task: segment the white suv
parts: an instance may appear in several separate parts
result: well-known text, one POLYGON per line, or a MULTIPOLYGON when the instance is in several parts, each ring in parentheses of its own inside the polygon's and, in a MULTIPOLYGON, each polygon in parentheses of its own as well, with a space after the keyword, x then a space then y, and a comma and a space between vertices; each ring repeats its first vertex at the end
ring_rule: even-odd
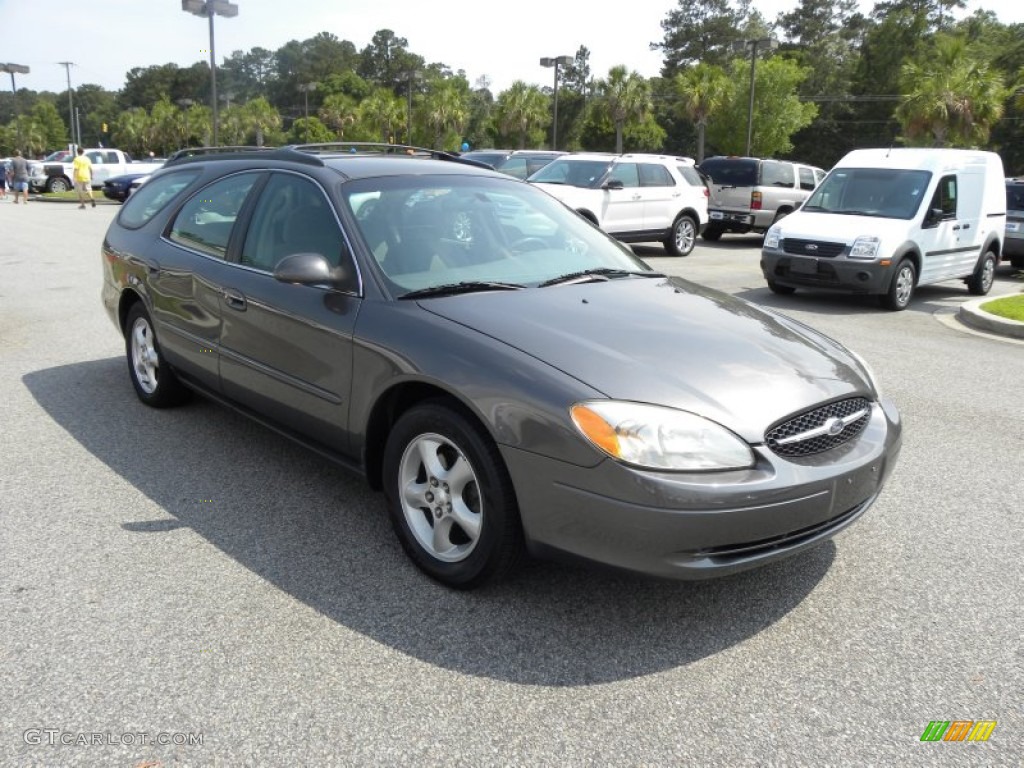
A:
POLYGON ((672 255, 685 256, 692 251, 698 235, 708 223, 708 188, 690 158, 645 154, 574 153, 560 157, 529 177, 528 181, 540 187, 622 242, 643 242, 660 241, 672 255))

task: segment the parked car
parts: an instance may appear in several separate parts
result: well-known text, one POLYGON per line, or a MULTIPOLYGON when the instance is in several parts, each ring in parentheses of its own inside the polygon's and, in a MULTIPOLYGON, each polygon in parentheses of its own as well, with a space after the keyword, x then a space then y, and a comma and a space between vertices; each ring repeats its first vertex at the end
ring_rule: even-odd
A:
POLYGON ((709 210, 709 222, 702 235, 706 240, 717 241, 724 232, 745 233, 763 233, 774 223, 796 209, 810 194, 825 175, 824 169, 789 161, 740 157, 711 157, 702 162, 699 168, 711 178, 709 210))
POLYGON ((113 177, 104 181, 103 186, 103 193, 106 198, 120 202, 124 202, 130 195, 133 190, 133 182, 142 178, 148 177, 151 173, 130 173, 113 177))
POLYGON ((529 176, 557 158, 567 153, 559 151, 531 150, 513 150, 485 149, 466 152, 461 154, 462 157, 484 163, 501 172, 524 180, 529 176))
POLYGON ((883 306, 895 311, 906 309, 917 286, 955 279, 965 282, 971 295, 988 294, 1003 247, 1007 203, 1002 162, 996 153, 979 151, 908 148, 859 149, 846 154, 800 209, 770 228, 763 243, 761 267, 770 290, 788 295, 800 287, 878 295, 883 306))
POLYGON ((636 154, 573 153, 558 158, 528 178, 529 182, 540 187, 622 242, 662 242, 670 254, 684 257, 692 251, 698 234, 708 223, 708 206, 707 189, 697 173, 685 177, 680 168, 693 168, 693 159, 658 155, 636 154))
POLYGON ((362 474, 384 494, 390 519, 404 549, 424 573, 454 588, 471 588, 508 574, 524 553, 568 555, 656 576, 696 579, 743 570, 806 550, 848 527, 876 500, 902 445, 899 414, 880 393, 865 362, 836 342, 782 315, 653 270, 631 252, 540 189, 441 152, 404 153, 403 148, 342 145, 191 157, 169 162, 130 197, 111 224, 102 245, 103 305, 124 339, 130 381, 140 401, 155 408, 179 404, 190 391, 207 394, 362 474))
MULTIPOLYGON (((92 163, 92 187, 96 189, 101 188, 106 179, 128 173, 149 173, 163 166, 163 160, 136 161, 127 153, 117 149, 98 148, 85 150, 84 154, 92 163)), ((67 161, 47 163, 43 165, 44 173, 43 180, 35 182, 33 186, 39 186, 47 192, 62 192, 74 189, 72 181, 73 173, 72 159, 67 161)))
POLYGON ((1003 257, 1010 260, 1013 267, 1024 270, 1024 178, 1011 178, 1006 180, 1006 204, 1007 214, 1003 257))

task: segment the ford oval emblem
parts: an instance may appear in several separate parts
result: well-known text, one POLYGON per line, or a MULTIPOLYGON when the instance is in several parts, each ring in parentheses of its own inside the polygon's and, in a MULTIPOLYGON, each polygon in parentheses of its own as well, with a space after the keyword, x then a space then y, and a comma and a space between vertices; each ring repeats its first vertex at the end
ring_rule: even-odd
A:
POLYGON ((814 243, 810 243, 805 245, 805 250, 810 251, 814 251, 818 250, 818 246, 814 243))

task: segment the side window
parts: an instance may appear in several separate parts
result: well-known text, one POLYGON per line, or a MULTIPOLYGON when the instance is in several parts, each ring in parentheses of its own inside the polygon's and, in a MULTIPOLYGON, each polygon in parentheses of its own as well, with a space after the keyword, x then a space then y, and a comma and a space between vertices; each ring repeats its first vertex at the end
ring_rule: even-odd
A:
POLYGON ((130 196, 118 215, 118 222, 129 229, 137 229, 145 224, 198 177, 199 171, 193 170, 168 174, 156 177, 150 180, 130 196))
POLYGON ((941 209, 943 219, 951 219, 956 217, 957 211, 957 185, 955 176, 951 175, 942 178, 937 187, 930 207, 941 209))
POLYGON ((624 187, 629 188, 640 186, 637 164, 633 163, 618 163, 613 168, 608 178, 609 181, 616 180, 621 181, 624 187))
POLYGON ((794 188, 795 184, 794 168, 792 164, 782 162, 765 160, 762 164, 761 185, 767 186, 794 188))
POLYGON ((641 186, 648 187, 670 187, 675 186, 675 181, 668 170, 663 165, 643 163, 639 165, 639 174, 641 186))
POLYGON ((809 191, 813 190, 816 185, 815 175, 811 168, 804 167, 799 168, 800 189, 809 191))
POLYGON ((241 263, 271 272, 283 257, 297 253, 316 253, 322 255, 333 265, 339 265, 347 248, 332 208, 322 190, 314 183, 300 176, 284 173, 275 173, 271 177, 257 202, 242 251, 241 263))
POLYGON ((98 152, 97 151, 85 153, 91 163, 96 164, 104 164, 105 162, 104 156, 102 152, 98 152))
POLYGON ((704 182, 699 171, 693 166, 678 165, 677 169, 681 175, 691 186, 698 187, 704 187, 704 182))
POLYGON ((827 174, 824 170, 815 168, 813 171, 815 179, 815 185, 820 184, 827 174))
POLYGON ((527 163, 526 157, 511 157, 500 169, 501 172, 519 179, 525 179, 528 174, 527 163))
POLYGON ((104 163, 115 164, 119 163, 119 158, 116 152, 103 152, 104 158, 104 163))
MULTIPOLYGON (((243 173, 224 178, 205 187, 186 202, 175 218, 169 234, 171 240, 209 255, 225 259, 228 244, 235 220, 249 192, 259 175, 255 173, 243 173)), ((139 190, 148 188, 148 183, 139 190)))

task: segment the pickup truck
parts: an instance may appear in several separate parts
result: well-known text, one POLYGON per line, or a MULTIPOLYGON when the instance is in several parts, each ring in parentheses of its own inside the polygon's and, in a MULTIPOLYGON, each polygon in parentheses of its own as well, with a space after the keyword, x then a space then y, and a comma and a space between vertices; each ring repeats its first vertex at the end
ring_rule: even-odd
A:
MULTIPOLYGON (((135 161, 126 153, 118 149, 97 148, 84 150, 92 165, 92 179, 91 186, 95 189, 101 188, 105 180, 112 177, 132 173, 150 173, 163 166, 163 162, 145 162, 135 161)), ((50 192, 60 192, 73 190, 73 166, 70 160, 66 162, 43 163, 43 175, 33 177, 31 186, 50 192)))

